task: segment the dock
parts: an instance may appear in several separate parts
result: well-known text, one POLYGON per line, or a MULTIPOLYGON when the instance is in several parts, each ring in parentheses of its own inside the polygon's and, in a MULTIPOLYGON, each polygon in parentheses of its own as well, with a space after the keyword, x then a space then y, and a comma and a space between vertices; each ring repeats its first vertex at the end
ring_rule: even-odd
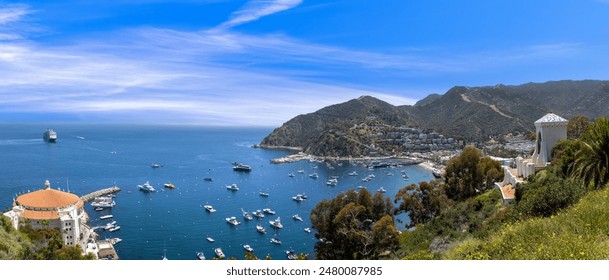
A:
POLYGON ((112 187, 96 191, 80 197, 81 200, 85 203, 87 203, 91 201, 97 197, 115 193, 120 191, 121 190, 118 186, 114 186, 112 187))
POLYGON ((119 260, 119 258, 113 244, 108 240, 104 240, 102 241, 98 241, 97 244, 99 249, 98 258, 98 259, 105 260, 119 260))

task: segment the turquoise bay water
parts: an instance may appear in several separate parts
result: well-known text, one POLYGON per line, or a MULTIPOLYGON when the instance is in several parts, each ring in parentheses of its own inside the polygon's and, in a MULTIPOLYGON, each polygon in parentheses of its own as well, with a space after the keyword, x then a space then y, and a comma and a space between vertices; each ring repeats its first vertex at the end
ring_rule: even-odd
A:
MULTIPOLYGON (((364 185, 372 192, 383 186, 387 191, 386 195, 392 198, 399 189, 407 184, 433 179, 430 172, 418 166, 369 170, 360 165, 301 162, 278 165, 270 164, 271 159, 288 155, 290 151, 255 149, 250 146, 259 142, 273 129, 255 128, 223 128, 156 126, 86 125, 50 125, 58 134, 58 142, 54 144, 43 143, 42 134, 47 126, 31 124, 27 125, 3 124, 0 139, 0 207, 10 207, 15 194, 40 189, 47 178, 54 188, 69 189, 78 196, 117 184, 122 190, 115 199, 117 204, 113 209, 96 212, 87 204, 91 227, 108 223, 98 218, 111 213, 121 229, 115 232, 98 231, 100 238, 119 237, 124 241, 115 246, 121 259, 162 259, 164 248, 169 259, 194 259, 196 251, 203 251, 208 258, 214 257, 213 249, 220 246, 228 257, 243 258, 243 243, 252 246, 259 257, 269 255, 274 259, 286 259, 285 250, 314 254, 315 232, 308 234, 303 229, 310 226, 309 213, 318 201, 335 197, 338 193, 364 185), (269 207, 278 213, 260 220, 245 221, 241 214, 242 209, 249 212, 269 207), (251 165, 253 169, 250 173, 232 171, 232 162, 243 162, 251 165), (143 193, 136 186, 147 181, 157 189, 157 193, 143 193), (272 229, 268 222, 279 216, 285 228, 277 231, 272 229), (326 186, 326 180, 331 176, 340 176, 338 186, 326 186), (296 203, 290 198, 300 193, 305 193, 310 199, 296 203), (242 224, 234 227, 226 223, 225 218, 235 216, 242 224), (266 226, 267 234, 263 235, 255 231, 257 223, 266 226), (206 203, 212 204, 218 212, 208 213, 202 207, 206 203), (235 192, 227 190, 226 185, 236 183, 241 189, 235 192), (164 189, 163 184, 172 181, 176 186, 175 190, 164 189), (282 240, 282 246, 269 243, 272 236, 282 240), (407 182, 402 179, 400 170, 406 170, 410 178, 407 182), (293 214, 300 214, 304 222, 292 220, 293 214), (360 180, 372 173, 375 178, 368 182, 360 180), (319 173, 319 179, 311 179, 307 175, 314 172, 319 173), (150 168, 152 162, 162 164, 161 168, 150 168), (269 192, 269 197, 258 196, 260 191, 269 192), (208 235, 216 242, 210 244, 206 239, 208 235), (213 177, 213 182, 204 181, 204 177, 213 177), (354 170, 359 176, 347 176, 354 170), (298 174, 297 170, 305 170, 305 174, 298 174)), ((400 219, 407 220, 403 214, 400 219)))

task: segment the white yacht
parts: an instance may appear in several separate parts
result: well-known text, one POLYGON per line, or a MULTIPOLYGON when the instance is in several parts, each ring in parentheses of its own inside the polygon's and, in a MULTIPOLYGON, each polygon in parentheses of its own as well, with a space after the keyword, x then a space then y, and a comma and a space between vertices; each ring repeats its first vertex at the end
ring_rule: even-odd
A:
POLYGON ((258 218, 260 218, 260 219, 265 217, 265 216, 262 212, 261 210, 257 210, 253 212, 252 211, 252 215, 258 218))
POLYGON ((288 176, 290 177, 294 177, 296 176, 292 173, 289 173, 288 176))
POLYGON ((269 193, 267 192, 259 192, 259 195, 264 197, 268 197, 269 195, 269 193))
POLYGON ((104 225, 104 230, 109 230, 115 227, 116 225, 116 221, 114 221, 110 223, 105 224, 107 225, 105 227, 104 225))
POLYGON ((243 248, 247 251, 250 252, 250 253, 254 251, 254 250, 250 245, 246 244, 242 246, 244 247, 243 248))
POLYGON ((229 190, 236 191, 240 190, 238 189, 240 188, 236 185, 238 184, 233 184, 235 183, 232 184, 225 187, 229 190))
POLYGON ((303 222, 302 221, 304 220, 297 214, 296 214, 292 216, 293 219, 299 221, 303 222))
POLYGON ((288 251, 286 251, 287 257, 290 260, 296 260, 297 256, 295 252, 296 251, 290 250, 288 251))
POLYGON ((206 238, 208 242, 212 243, 216 241, 212 238, 208 236, 207 238, 206 238))
MULTIPOLYGON (((91 204, 92 207, 101 208, 111 208, 115 206, 116 204, 111 196, 100 196, 98 198, 97 196, 91 204)), ((100 210, 95 210, 98 211, 102 211, 100 210)))
POLYGON ((234 226, 236 226, 240 224, 242 222, 240 222, 235 218, 237 217, 230 217, 225 219, 227 222, 228 223, 234 226))
POLYGON ((101 216, 100 219, 102 220, 106 219, 110 219, 113 218, 113 215, 103 215, 105 216, 101 216))
POLYGON ((299 202, 305 201, 304 200, 304 199, 301 195, 297 195, 297 196, 292 197, 293 200, 299 202))
POLYGON ((349 176, 356 176, 359 174, 355 171, 348 173, 349 176))
POLYGON ((143 191, 148 192, 155 192, 156 190, 150 185, 148 181, 146 182, 142 185, 138 185, 138 188, 143 191))
POLYGON ((256 229, 259 233, 266 234, 266 230, 263 226, 259 225, 258 226, 257 224, 256 229))
POLYGON ((221 248, 220 249, 219 247, 214 250, 214 251, 218 258, 224 258, 225 256, 221 248))
POLYGON ((273 227, 277 229, 282 229, 283 227, 282 223, 281 225, 280 217, 277 218, 277 219, 273 221, 269 221, 269 224, 273 227))
POLYGON ((249 213, 245 211, 242 208, 241 211, 242 209, 242 214, 244 218, 244 219, 248 220, 248 221, 253 219, 253 216, 249 213))
POLYGON ((311 229, 310 228, 306 228, 303 230, 307 233, 311 233, 311 229))
POLYGON ((205 210, 211 213, 216 212, 216 209, 212 208, 214 207, 210 205, 204 205, 203 208, 204 206, 205 210))
POLYGON ((270 242, 276 244, 280 244, 283 242, 277 238, 273 237, 274 238, 271 238, 270 242))
POLYGON ((242 164, 244 163, 240 163, 234 166, 233 165, 233 170, 236 171, 250 172, 252 169, 250 165, 242 164))
POLYGON ((326 181, 326 185, 332 186, 336 186, 338 184, 338 180, 336 179, 330 179, 326 181))
POLYGON ((197 258, 200 260, 206 260, 206 258, 203 252, 197 252, 197 258))
POLYGON ((381 193, 385 193, 387 191, 382 187, 380 187, 377 191, 381 193))
POLYGON ((263 211, 265 213, 272 215, 276 214, 277 213, 269 208, 264 208, 263 211))
POLYGON ((309 177, 313 179, 317 179, 319 177, 317 173, 311 173, 313 174, 309 174, 309 177))
POLYGON ((303 174, 306 172, 303 170, 298 170, 297 173, 303 174))
POLYGON ((111 228, 108 230, 111 232, 113 232, 118 230, 122 227, 118 226, 115 226, 111 228))

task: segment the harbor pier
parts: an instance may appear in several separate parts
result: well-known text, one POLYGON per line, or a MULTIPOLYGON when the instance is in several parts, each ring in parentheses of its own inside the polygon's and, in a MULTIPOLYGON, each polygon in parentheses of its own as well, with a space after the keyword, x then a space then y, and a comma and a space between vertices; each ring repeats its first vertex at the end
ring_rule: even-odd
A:
POLYGON ((112 187, 96 191, 80 197, 80 198, 84 203, 88 203, 89 202, 97 197, 115 193, 120 191, 121 190, 118 186, 114 186, 112 187))

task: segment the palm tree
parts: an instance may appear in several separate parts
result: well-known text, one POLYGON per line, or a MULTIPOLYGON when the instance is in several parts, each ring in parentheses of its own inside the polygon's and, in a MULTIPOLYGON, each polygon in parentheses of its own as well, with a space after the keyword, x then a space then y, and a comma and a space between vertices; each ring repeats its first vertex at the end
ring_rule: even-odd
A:
POLYGON ((587 188, 592 183, 594 189, 602 188, 605 184, 609 183, 609 119, 604 117, 598 119, 588 127, 588 130, 581 136, 582 147, 575 155, 575 161, 573 165, 573 169, 572 176, 576 178, 582 179, 587 188))

